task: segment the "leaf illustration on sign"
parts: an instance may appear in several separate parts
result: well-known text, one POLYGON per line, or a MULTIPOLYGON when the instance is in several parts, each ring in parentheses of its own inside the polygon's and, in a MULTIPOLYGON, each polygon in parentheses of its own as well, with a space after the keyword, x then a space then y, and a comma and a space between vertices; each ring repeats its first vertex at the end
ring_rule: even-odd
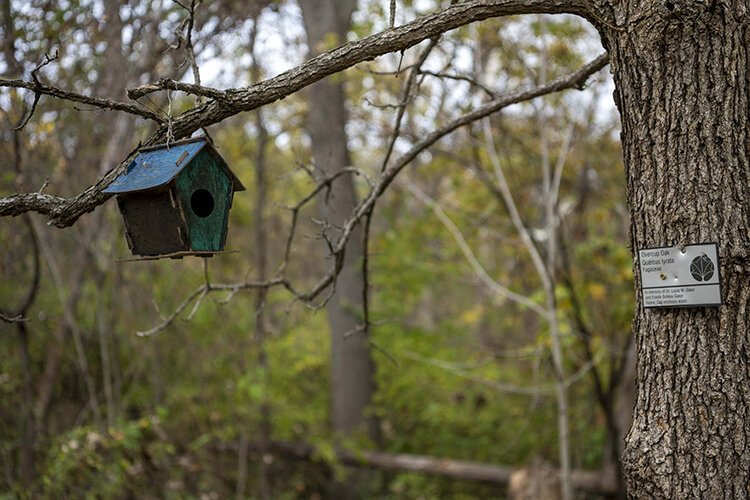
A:
POLYGON ((703 254, 693 259, 690 266, 690 271, 693 277, 697 281, 707 281, 713 277, 715 269, 714 265, 710 258, 703 254))

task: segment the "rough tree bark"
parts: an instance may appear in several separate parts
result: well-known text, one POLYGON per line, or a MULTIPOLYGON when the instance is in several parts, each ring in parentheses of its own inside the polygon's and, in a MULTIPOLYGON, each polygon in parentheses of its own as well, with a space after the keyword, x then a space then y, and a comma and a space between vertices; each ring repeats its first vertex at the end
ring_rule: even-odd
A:
MULTIPOLYGON (((346 248, 340 273, 335 284, 335 292, 328 303, 328 320, 331 331, 331 419, 334 433, 341 437, 364 431, 376 443, 379 438, 377 420, 366 413, 374 390, 374 370, 367 335, 361 328, 363 321, 362 288, 366 286, 361 270, 361 260, 363 256, 362 231, 361 225, 353 235, 346 248)), ((316 170, 326 177, 330 177, 352 165, 347 143, 345 98, 342 79, 325 79, 309 87, 308 96, 309 108, 307 125, 316 170)), ((300 2, 310 53, 314 55, 325 51, 332 42, 340 46, 351 26, 351 16, 356 5, 356 0, 328 0, 316 2, 300 2)), ((318 200, 318 207, 321 218, 328 227, 324 229, 334 242, 340 235, 340 229, 357 205, 357 198, 352 175, 342 175, 332 184, 330 191, 322 192, 318 200)), ((332 493, 337 498, 356 498, 363 485, 357 485, 364 477, 351 477, 348 481, 335 487, 332 493)))
POLYGON ((622 117, 622 137, 628 185, 633 253, 644 247, 717 241, 719 246, 725 305, 713 308, 660 309, 643 310, 639 296, 634 328, 638 356, 636 410, 623 457, 630 493, 635 498, 746 498, 750 493, 750 373, 747 366, 750 353, 750 285, 750 139, 748 132, 750 82, 748 5, 746 1, 722 0, 703 3, 678 0, 652 2, 625 1, 614 8, 618 29, 604 29, 617 89, 614 95, 622 117))

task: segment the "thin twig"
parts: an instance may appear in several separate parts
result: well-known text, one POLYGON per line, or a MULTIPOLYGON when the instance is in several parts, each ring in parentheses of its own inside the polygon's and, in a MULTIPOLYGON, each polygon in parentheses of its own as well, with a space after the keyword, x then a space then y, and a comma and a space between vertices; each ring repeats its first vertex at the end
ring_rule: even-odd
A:
POLYGON ((499 94, 487 86, 475 79, 465 75, 432 71, 428 70, 420 70, 420 74, 441 78, 449 79, 459 81, 464 81, 480 89, 484 92, 491 98, 498 98, 499 94))
POLYGON ((13 317, 0 313, 0 321, 11 323, 24 322, 29 321, 29 319, 21 315, 13 316, 13 317))
MULTIPOLYGON (((398 106, 398 110, 393 131, 390 138, 384 158, 381 165, 381 172, 385 171, 400 133, 403 118, 408 104, 411 100, 411 95, 414 90, 417 78, 419 74, 419 70, 439 41, 438 37, 430 39, 430 43, 421 53, 412 68, 404 89, 401 101, 398 106)), ((391 5, 395 12, 395 0, 391 5)))
MULTIPOLYGON (((371 324, 370 321, 369 298, 369 255, 370 231, 373 212, 371 211, 366 215, 363 228, 362 241, 362 264, 361 268, 362 274, 362 301, 363 323, 356 333, 361 333, 367 337, 370 333, 371 324)), ((348 338, 348 334, 344 334, 344 338, 348 338)))
POLYGON ((27 81, 19 79, 12 79, 0 78, 0 87, 19 88, 31 90, 35 96, 31 109, 21 124, 17 125, 16 130, 22 129, 28 122, 34 113, 37 103, 42 95, 48 95, 63 100, 89 105, 97 108, 120 111, 152 120, 160 124, 164 121, 156 114, 140 105, 95 97, 65 90, 52 86, 43 84, 39 79, 38 72, 45 66, 57 59, 57 52, 51 57, 45 54, 45 61, 37 66, 31 73, 33 81, 27 81))
MULTIPOLYGON (((527 387, 494 381, 473 375, 467 370, 458 367, 452 363, 432 358, 425 357, 414 352, 408 351, 401 351, 400 356, 434 367, 451 374, 480 384, 502 393, 536 396, 541 395, 549 395, 555 392, 555 384, 551 384, 532 387, 527 387)), ((563 385, 567 388, 571 386, 580 380, 595 366, 601 361, 604 354, 600 353, 593 360, 585 364, 577 371, 563 381, 563 385)))
POLYGON ((428 206, 449 232, 458 246, 477 277, 495 294, 530 309, 544 318, 548 318, 548 311, 536 302, 525 296, 512 291, 491 278, 476 257, 461 232, 436 201, 418 188, 411 180, 404 176, 403 183, 416 199, 428 206))
POLYGON ((278 286, 283 286, 297 296, 298 293, 287 280, 280 278, 269 279, 271 280, 259 281, 248 281, 240 283, 230 284, 203 284, 195 290, 168 316, 162 319, 160 323, 148 330, 135 332, 137 336, 142 337, 150 336, 169 327, 190 304, 200 297, 201 302, 210 292, 228 292, 233 295, 242 290, 249 290, 263 288, 270 288, 278 286))
POLYGON ((187 317, 187 320, 192 320, 196 313, 202 302, 207 296, 209 292, 211 286, 208 271, 208 259, 204 257, 203 261, 204 271, 204 279, 205 281, 203 291, 195 302, 193 307, 190 313, 187 317))
POLYGON ((158 325, 148 330, 135 332, 138 337, 147 337, 165 329, 172 324, 182 311, 194 300, 200 295, 206 292, 205 286, 201 286, 195 291, 176 308, 173 313, 158 325))

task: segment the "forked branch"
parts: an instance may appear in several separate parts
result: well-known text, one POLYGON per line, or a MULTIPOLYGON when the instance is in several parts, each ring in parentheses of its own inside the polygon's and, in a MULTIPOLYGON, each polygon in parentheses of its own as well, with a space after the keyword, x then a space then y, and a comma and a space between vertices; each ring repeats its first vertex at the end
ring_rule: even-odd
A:
POLYGON ((62 89, 42 83, 38 81, 28 81, 16 79, 10 79, 0 78, 0 87, 15 88, 19 88, 32 91, 35 95, 37 101, 39 96, 46 95, 68 101, 91 106, 105 110, 111 110, 125 112, 133 115, 152 120, 160 124, 165 120, 152 111, 138 104, 124 102, 90 96, 62 89))
MULTIPOLYGON (((356 225, 370 214, 377 200, 400 172, 421 153, 445 136, 459 128, 484 118, 506 107, 554 92, 572 88, 582 88, 591 75, 607 65, 609 60, 607 54, 603 54, 598 57, 575 72, 552 81, 544 85, 512 93, 498 98, 452 121, 429 134, 404 154, 396 159, 381 174, 377 180, 371 187, 369 194, 360 202, 344 225, 339 239, 330 243, 331 256, 335 262, 340 262, 356 225)), ((292 215, 290 232, 287 238, 283 260, 274 278, 265 282, 250 282, 222 285, 210 285, 206 292, 228 291, 230 297, 240 290, 266 287, 283 286, 299 301, 308 304, 315 300, 325 291, 334 285, 341 267, 333 264, 323 277, 306 291, 298 290, 286 276, 287 263, 296 229, 299 210, 339 177, 347 173, 356 175, 360 172, 355 169, 347 169, 331 178, 319 179, 314 189, 296 205, 290 208, 292 215)), ((151 334, 169 326, 186 307, 206 289, 201 285, 178 309, 175 313, 146 334, 151 334)), ((538 306, 526 303, 538 312, 543 312, 538 306)))
MULTIPOLYGON (((322 54, 290 70, 249 87, 224 91, 227 99, 219 99, 219 94, 203 87, 200 92, 214 95, 211 101, 188 110, 167 124, 151 111, 145 111, 136 105, 85 97, 43 85, 15 80, 1 80, 0 85, 28 88, 40 94, 45 93, 73 101, 135 113, 162 123, 159 128, 145 143, 146 146, 164 142, 170 134, 176 140, 187 137, 197 130, 222 121, 239 113, 253 110, 284 98, 324 78, 360 63, 388 53, 402 51, 430 38, 434 38, 447 31, 475 22, 495 17, 522 14, 543 13, 554 14, 567 13, 590 17, 594 16, 593 0, 475 0, 454 4, 443 10, 417 19, 411 22, 344 45, 322 54)), ((0 216, 17 215, 31 211, 38 211, 48 216, 51 224, 60 227, 67 227, 75 223, 80 216, 93 210, 108 199, 101 191, 128 166, 131 156, 79 195, 71 199, 49 198, 42 200, 18 195, 0 199, 0 216)), ((358 213, 356 222, 370 209, 375 198, 368 198, 365 210, 358 213)), ((438 138, 466 123, 456 123, 452 128, 431 141, 426 147, 438 138)), ((391 180, 385 180, 375 197, 379 196, 391 180)), ((402 167, 394 167, 391 178, 402 167)), ((482 106, 477 112, 485 112, 487 108, 482 106)), ((192 88, 193 93, 199 92, 198 88, 192 88)))

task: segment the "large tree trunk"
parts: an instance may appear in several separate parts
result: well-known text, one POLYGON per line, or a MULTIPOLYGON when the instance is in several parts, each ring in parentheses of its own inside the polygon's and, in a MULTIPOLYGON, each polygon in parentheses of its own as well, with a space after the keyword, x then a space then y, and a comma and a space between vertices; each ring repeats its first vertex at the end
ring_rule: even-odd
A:
POLYGON ((637 392, 633 424, 627 439, 624 462, 630 495, 636 498, 747 498, 750 492, 750 372, 747 364, 750 353, 750 283, 750 140, 748 133, 750 79, 748 51, 750 47, 746 1, 689 2, 684 0, 666 0, 657 2, 626 1, 616 16, 619 29, 604 28, 616 85, 615 97, 622 116, 622 136, 627 176, 634 256, 639 248, 718 241, 725 305, 718 307, 644 310, 639 292, 634 328, 637 351, 637 392))
MULTIPOLYGON (((366 414, 374 388, 373 368, 368 341, 361 329, 363 318, 362 292, 365 285, 361 271, 363 251, 361 228, 357 228, 348 244, 342 268, 336 283, 336 291, 328 304, 328 317, 331 330, 331 415, 333 431, 341 435, 349 435, 358 431, 367 433, 371 439, 378 441, 378 429, 376 420, 366 414)), ((343 88, 340 75, 336 80, 327 79, 309 87, 309 112, 307 128, 312 142, 311 147, 316 168, 327 178, 351 165, 345 129, 347 118, 343 88)), ((310 52, 314 55, 343 42, 351 24, 351 18, 355 5, 355 0, 327 0, 316 2, 300 1, 310 52), (332 40, 331 35, 335 35, 338 40, 332 40)), ((338 231, 351 213, 357 202, 352 176, 343 175, 333 183, 330 191, 322 194, 318 204, 321 218, 330 225, 331 236, 335 241, 338 231)), ((341 498, 358 496, 352 479, 349 483, 339 487, 334 496, 341 498)))

